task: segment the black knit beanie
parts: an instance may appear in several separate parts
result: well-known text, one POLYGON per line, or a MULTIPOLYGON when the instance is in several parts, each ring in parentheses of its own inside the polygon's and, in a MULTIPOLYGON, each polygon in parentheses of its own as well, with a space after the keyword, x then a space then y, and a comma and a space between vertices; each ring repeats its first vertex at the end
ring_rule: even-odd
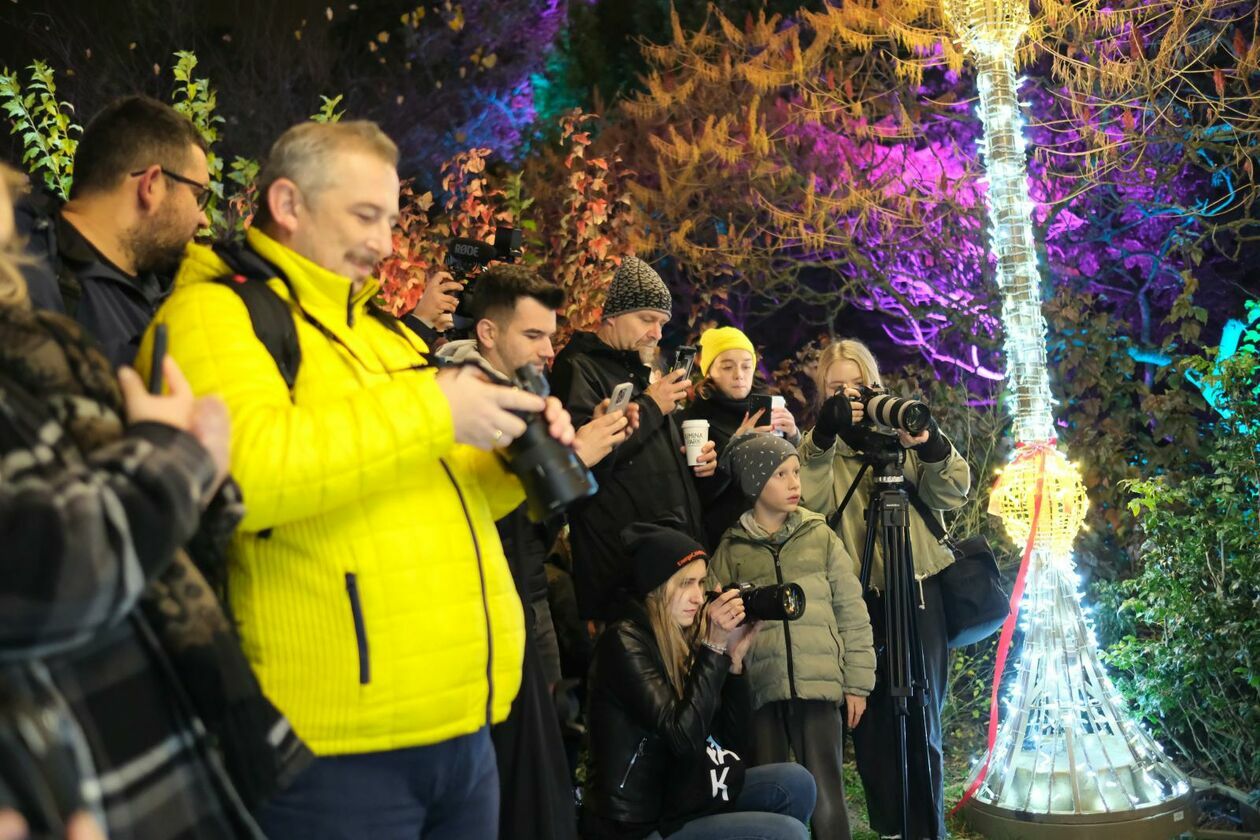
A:
POLYGON ((657 272, 642 260, 632 256, 623 259, 612 280, 603 309, 602 318, 609 318, 628 312, 647 309, 662 311, 667 315, 671 314, 672 298, 668 288, 657 272))
POLYGON ((638 522, 626 526, 621 533, 622 539, 632 556, 634 585, 635 592, 641 597, 645 596, 667 581, 680 569, 698 559, 708 560, 707 552, 695 539, 673 528, 650 523, 638 522))

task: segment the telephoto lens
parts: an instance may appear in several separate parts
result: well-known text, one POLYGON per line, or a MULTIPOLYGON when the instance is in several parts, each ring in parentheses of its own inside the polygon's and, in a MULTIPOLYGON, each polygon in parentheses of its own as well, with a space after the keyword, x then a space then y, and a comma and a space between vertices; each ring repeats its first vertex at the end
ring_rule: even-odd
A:
MULTIPOLYGON (((599 490, 596 480, 574 451, 551 437, 546 419, 541 413, 533 414, 519 414, 527 423, 525 432, 506 448, 507 467, 520 479, 525 491, 529 516, 534 522, 541 522, 564 511, 573 502, 593 495, 599 490)), ((544 376, 532 365, 527 364, 517 369, 514 380, 522 389, 543 397, 550 395, 549 386, 544 376)))
POLYGON ((723 591, 734 589, 739 591, 745 608, 745 618, 743 623, 752 620, 781 621, 795 621, 803 615, 806 607, 806 599, 802 587, 795 583, 774 584, 758 587, 746 582, 736 582, 723 587, 723 591))
POLYGON ((867 415, 873 422, 890 428, 902 430, 911 435, 917 435, 927 429, 931 421, 931 415, 929 407, 921 401, 896 397, 863 387, 861 398, 867 415))

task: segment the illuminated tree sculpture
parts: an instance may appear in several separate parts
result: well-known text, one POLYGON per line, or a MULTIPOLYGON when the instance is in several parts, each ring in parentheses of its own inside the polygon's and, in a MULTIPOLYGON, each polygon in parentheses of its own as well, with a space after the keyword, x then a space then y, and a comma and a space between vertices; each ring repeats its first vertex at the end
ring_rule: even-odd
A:
MULTIPOLYGON (((1126 716, 1123 702, 1099 662, 1097 642, 1081 604, 1081 588, 1072 560, 1072 546, 1086 513, 1085 489, 1078 470, 1057 447, 1046 361, 1045 334, 1015 68, 1017 46, 1031 23, 1027 0, 943 0, 945 16, 976 66, 992 243, 1002 307, 1017 453, 991 493, 991 511, 1001 516, 1011 538, 1026 549, 1014 596, 1023 604, 1019 616, 1024 638, 1021 658, 999 727, 995 712, 987 758, 974 772, 968 792, 968 819, 988 837, 1172 837, 1189 827, 1189 780, 1164 757, 1157 743, 1126 716)), ((1000 638, 999 669, 1015 627, 1012 619, 1000 638)))

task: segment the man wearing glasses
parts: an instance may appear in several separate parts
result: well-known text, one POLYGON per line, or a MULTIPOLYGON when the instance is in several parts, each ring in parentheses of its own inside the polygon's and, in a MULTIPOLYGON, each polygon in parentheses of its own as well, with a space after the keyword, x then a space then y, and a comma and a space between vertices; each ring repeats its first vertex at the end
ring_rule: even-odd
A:
POLYGON ((146 97, 132 96, 113 101, 90 121, 76 149, 70 200, 58 208, 51 196, 34 195, 18 207, 18 226, 28 241, 27 251, 35 260, 25 269, 32 302, 38 308, 57 310, 73 317, 101 344, 113 366, 133 362, 140 337, 167 291, 185 248, 199 229, 210 224, 204 210, 211 196, 205 143, 190 120, 167 105, 146 97))

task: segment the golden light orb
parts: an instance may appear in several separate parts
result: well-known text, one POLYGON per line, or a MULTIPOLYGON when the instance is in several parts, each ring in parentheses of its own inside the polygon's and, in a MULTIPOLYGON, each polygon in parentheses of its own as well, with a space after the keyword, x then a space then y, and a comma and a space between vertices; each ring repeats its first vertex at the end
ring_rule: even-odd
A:
POLYGON ((1034 548, 1062 556, 1070 556, 1074 542, 1084 523, 1088 507, 1085 487, 1078 467, 1052 444, 1023 447, 1008 466, 999 475, 990 496, 989 512, 1001 518, 1012 541, 1022 548, 1027 542, 1035 519, 1037 523, 1034 548), (1039 512, 1037 503, 1038 495, 1041 499, 1039 512))

